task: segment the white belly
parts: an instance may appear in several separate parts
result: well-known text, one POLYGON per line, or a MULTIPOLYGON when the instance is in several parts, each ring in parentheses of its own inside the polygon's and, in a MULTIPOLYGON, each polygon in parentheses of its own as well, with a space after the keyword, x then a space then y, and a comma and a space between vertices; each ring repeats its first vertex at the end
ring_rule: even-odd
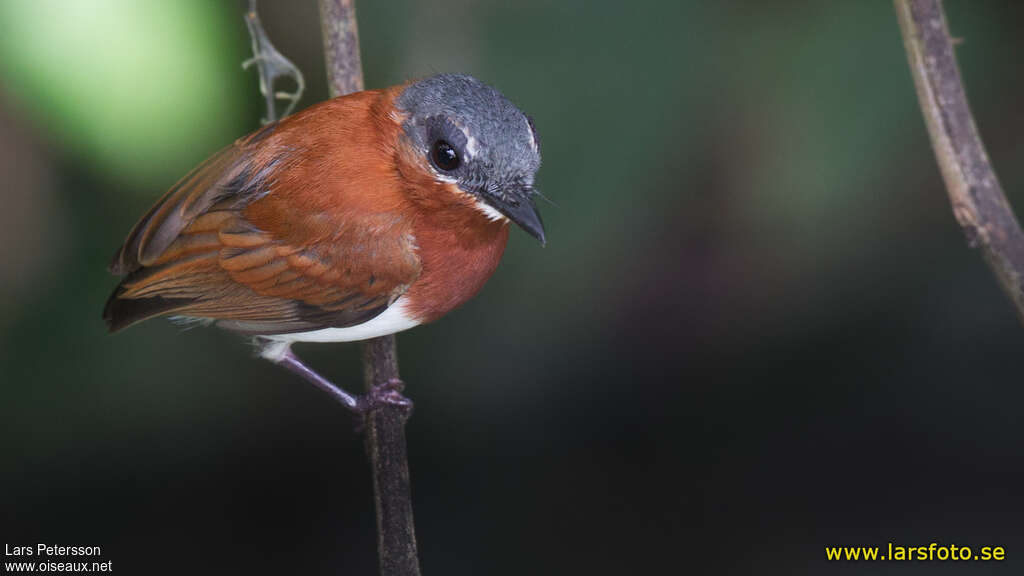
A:
POLYGON ((327 328, 305 332, 260 336, 271 343, 262 350, 261 355, 272 360, 280 358, 294 342, 347 342, 365 340, 406 330, 421 324, 420 320, 412 318, 406 313, 404 297, 401 297, 382 313, 370 320, 361 324, 342 328, 327 328))

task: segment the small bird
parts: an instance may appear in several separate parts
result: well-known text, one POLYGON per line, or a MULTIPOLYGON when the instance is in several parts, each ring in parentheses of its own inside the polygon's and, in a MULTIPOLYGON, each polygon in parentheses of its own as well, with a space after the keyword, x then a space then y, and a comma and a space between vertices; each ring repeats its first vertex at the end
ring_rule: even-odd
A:
POLYGON ((440 318, 476 294, 497 267, 508 240, 510 220, 544 244, 544 229, 533 199, 535 177, 541 163, 538 137, 533 122, 498 91, 469 76, 445 74, 381 90, 369 90, 328 100, 266 126, 213 155, 174 185, 135 225, 109 267, 112 273, 125 276, 107 301, 102 317, 112 333, 154 316, 175 316, 256 337, 261 356, 293 371, 331 393, 352 410, 364 404, 306 367, 291 350, 292 343, 359 341, 402 331, 440 318))

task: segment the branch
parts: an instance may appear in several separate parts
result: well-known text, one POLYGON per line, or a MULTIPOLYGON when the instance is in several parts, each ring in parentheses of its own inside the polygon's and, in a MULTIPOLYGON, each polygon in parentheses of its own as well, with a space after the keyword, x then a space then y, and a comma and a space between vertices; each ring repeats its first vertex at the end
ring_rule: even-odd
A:
POLYGON ((275 105, 276 100, 289 100, 288 104, 280 116, 287 116, 294 108, 304 92, 305 84, 301 71, 275 48, 262 26, 257 9, 257 0, 249 0, 249 6, 244 18, 251 38, 253 57, 242 63, 243 70, 256 65, 259 77, 259 88, 266 101, 267 115, 262 123, 267 124, 274 121, 278 118, 275 105), (277 79, 283 77, 292 77, 297 85, 294 93, 274 92, 274 85, 277 79))
POLYGON ((1002 286, 1013 302, 1020 318, 1024 323, 1024 235, 1003 192, 985 151, 968 104, 956 62, 944 12, 939 0, 895 0, 900 25, 919 100, 938 162, 952 205, 953 212, 972 247, 978 246, 1002 286))
POLYGON ((357 21, 355 15, 355 0, 319 0, 320 13, 329 88, 332 97, 364 90, 364 84, 359 46, 357 21))
MULTIPOLYGON (((404 427, 410 411, 393 404, 381 404, 367 414, 365 444, 372 468, 378 535, 378 552, 381 575, 386 576, 419 576, 419 570, 404 427)), ((362 351, 365 386, 368 394, 373 395, 373 391, 399 379, 398 362, 394 335, 389 335, 364 342, 362 351)))
MULTIPOLYGON (((366 416, 366 434, 365 443, 372 470, 377 522, 380 571, 383 576, 420 576, 412 508, 404 426, 410 411, 392 403, 378 403, 366 416)), ((358 39, 354 0, 319 0, 329 87, 333 97, 362 90, 364 86, 358 39)), ((364 382, 368 397, 375 397, 379 391, 400 381, 394 336, 384 336, 363 343, 364 382)))

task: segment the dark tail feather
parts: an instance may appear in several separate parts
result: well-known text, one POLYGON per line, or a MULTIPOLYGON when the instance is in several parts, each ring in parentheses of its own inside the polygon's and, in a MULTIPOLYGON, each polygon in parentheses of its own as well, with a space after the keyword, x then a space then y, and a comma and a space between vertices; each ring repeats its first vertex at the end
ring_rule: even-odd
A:
POLYGON ((184 307, 193 302, 190 298, 169 298, 158 296, 134 299, 120 297, 122 290, 120 285, 113 293, 108 300, 103 311, 103 319, 111 333, 116 332, 143 320, 157 316, 171 313, 184 307))

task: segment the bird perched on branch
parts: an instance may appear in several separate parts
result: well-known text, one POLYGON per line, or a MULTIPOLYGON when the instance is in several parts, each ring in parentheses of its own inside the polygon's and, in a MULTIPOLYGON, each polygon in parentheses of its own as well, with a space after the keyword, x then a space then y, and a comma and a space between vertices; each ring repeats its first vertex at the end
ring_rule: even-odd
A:
MULTIPOLYGON (((112 273, 125 276, 108 301, 102 316, 112 332, 152 317, 168 315, 195 320, 256 337, 261 355, 324 387, 329 383, 300 362, 290 348, 293 342, 338 342, 364 340, 405 330, 437 319, 474 296, 494 272, 507 244, 510 220, 544 244, 544 229, 533 201, 535 175, 540 165, 539 141, 532 121, 496 90, 466 75, 442 75, 387 89, 361 92, 326 101, 258 130, 212 156, 179 181, 136 224, 109 266, 112 273)), ((338 390, 340 401, 359 410, 359 400, 338 390)))

